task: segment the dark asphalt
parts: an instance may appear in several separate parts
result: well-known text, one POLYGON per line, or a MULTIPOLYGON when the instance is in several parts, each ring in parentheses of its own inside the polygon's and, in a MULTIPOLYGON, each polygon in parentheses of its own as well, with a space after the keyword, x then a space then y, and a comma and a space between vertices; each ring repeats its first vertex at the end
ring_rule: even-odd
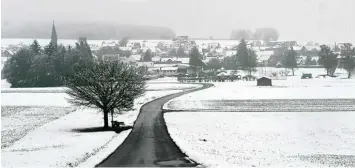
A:
POLYGON ((131 132, 121 145, 107 158, 95 167, 196 167, 198 164, 191 160, 183 153, 181 151, 173 141, 168 133, 164 118, 163 117, 162 106, 168 101, 181 95, 212 87, 212 84, 202 84, 203 87, 185 91, 160 98, 147 103, 141 107, 140 112, 131 132))

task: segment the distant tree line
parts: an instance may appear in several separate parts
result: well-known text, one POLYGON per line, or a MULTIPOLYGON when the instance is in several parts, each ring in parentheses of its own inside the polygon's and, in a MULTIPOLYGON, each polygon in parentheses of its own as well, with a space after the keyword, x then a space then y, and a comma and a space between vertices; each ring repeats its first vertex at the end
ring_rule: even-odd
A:
POLYGON ((11 87, 48 87, 63 86, 65 76, 72 75, 77 68, 91 66, 94 59, 90 47, 87 42, 86 38, 79 38, 78 42, 73 46, 54 45, 52 42, 43 48, 40 46, 36 40, 31 44, 29 48, 22 48, 17 52, 8 60, 6 62, 2 71, 3 76, 11 85, 11 87))
POLYGON ((279 36, 279 32, 276 29, 272 28, 258 28, 253 32, 252 30, 248 29, 243 29, 233 30, 230 36, 232 40, 233 39, 240 40, 242 39, 247 40, 257 40, 270 41, 274 41, 278 40, 279 36))

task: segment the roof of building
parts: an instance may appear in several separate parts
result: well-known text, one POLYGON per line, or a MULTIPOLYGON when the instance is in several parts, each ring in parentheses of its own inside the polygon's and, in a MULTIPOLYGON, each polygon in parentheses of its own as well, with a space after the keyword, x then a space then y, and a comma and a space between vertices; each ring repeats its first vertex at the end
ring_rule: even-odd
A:
POLYGON ((159 56, 153 56, 152 58, 152 62, 153 61, 155 62, 160 61, 161 57, 159 56))
POLYGON ((141 55, 131 55, 132 58, 136 61, 140 61, 142 57, 141 55))
POLYGON ((178 67, 162 67, 161 69, 162 71, 166 70, 164 71, 171 70, 169 71, 173 70, 174 70, 174 71, 178 69, 178 67))
POLYGON ((257 56, 259 61, 265 61, 269 60, 270 57, 275 54, 274 51, 258 51, 260 52, 255 52, 257 56))
POLYGON ((185 58, 177 58, 177 61, 180 61, 184 64, 188 64, 190 59, 189 57, 185 58))

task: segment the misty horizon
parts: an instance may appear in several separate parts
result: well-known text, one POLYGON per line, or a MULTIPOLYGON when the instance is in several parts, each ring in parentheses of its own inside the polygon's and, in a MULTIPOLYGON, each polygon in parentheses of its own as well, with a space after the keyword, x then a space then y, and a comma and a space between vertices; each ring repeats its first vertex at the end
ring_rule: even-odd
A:
POLYGON ((304 0, 295 2, 290 0, 271 0, 266 2, 261 0, 243 1, 224 0, 220 1, 214 0, 195 0, 191 2, 186 0, 173 1, 155 0, 121 0, 117 1, 111 0, 100 1, 94 0, 59 1, 37 0, 32 0, 29 8, 25 0, 2 0, 2 23, 7 22, 19 24, 24 24, 27 22, 47 22, 52 23, 52 19, 57 24, 68 22, 95 23, 100 24, 104 23, 128 25, 144 25, 152 27, 161 27, 168 28, 174 31, 177 36, 184 35, 194 38, 207 38, 212 37, 216 39, 229 39, 233 30, 242 29, 249 29, 253 30, 266 27, 278 29, 280 36, 279 40, 317 41, 322 43, 343 42, 354 42, 355 36, 355 24, 350 20, 355 17, 355 12, 352 10, 355 6, 355 2, 351 0, 342 0, 338 1, 324 0, 304 0))

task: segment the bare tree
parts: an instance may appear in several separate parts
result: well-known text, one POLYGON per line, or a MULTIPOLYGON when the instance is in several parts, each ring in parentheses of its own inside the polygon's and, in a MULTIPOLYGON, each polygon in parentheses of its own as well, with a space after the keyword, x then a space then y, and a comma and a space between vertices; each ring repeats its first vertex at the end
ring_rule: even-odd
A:
POLYGON ((108 128, 108 116, 110 112, 112 116, 114 112, 120 112, 133 109, 134 99, 143 94, 145 90, 145 82, 142 76, 138 73, 137 69, 126 64, 115 62, 106 63, 102 62, 99 62, 90 67, 79 69, 73 75, 66 77, 65 84, 68 89, 65 91, 73 98, 68 101, 75 105, 100 108, 104 115, 104 128, 108 128))

